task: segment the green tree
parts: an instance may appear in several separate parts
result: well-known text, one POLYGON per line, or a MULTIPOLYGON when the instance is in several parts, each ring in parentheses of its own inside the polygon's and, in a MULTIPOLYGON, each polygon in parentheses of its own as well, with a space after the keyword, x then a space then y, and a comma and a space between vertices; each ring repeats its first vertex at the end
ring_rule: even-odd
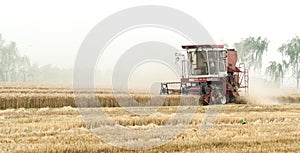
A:
POLYGON ((281 83, 282 86, 283 83, 284 75, 287 70, 288 66, 288 63, 284 60, 283 59, 282 63, 278 63, 275 61, 271 61, 269 66, 266 69, 266 74, 270 76, 272 80, 276 83, 281 83))
POLYGON ((0 62, 3 75, 4 73, 3 81, 15 81, 15 80, 17 76, 17 71, 16 73, 17 65, 18 56, 17 52, 16 43, 12 42, 6 45, 3 45, 1 49, 1 60, 0 62))
POLYGON ((39 80, 38 81, 38 76, 42 74, 40 73, 39 72, 39 68, 38 64, 35 63, 31 65, 28 69, 27 73, 27 77, 26 81, 31 82, 38 82, 39 80))
POLYGON ((26 81, 27 73, 29 69, 30 65, 30 61, 29 57, 25 56, 21 56, 18 51, 17 46, 15 42, 6 43, 1 34, 0 35, 0 81, 14 81, 12 82, 19 81, 26 81))
POLYGON ((299 73, 300 51, 300 38, 297 36, 290 40, 286 43, 281 45, 279 49, 279 52, 284 56, 287 58, 288 65, 292 68, 292 72, 293 76, 295 76, 297 83, 297 90, 299 87, 299 78, 300 74, 299 73))
POLYGON ((245 39, 242 39, 241 42, 235 43, 234 42, 234 46, 237 50, 238 52, 238 57, 240 62, 246 63, 246 64, 249 68, 253 68, 255 70, 261 71, 262 63, 262 59, 263 53, 265 53, 267 51, 269 42, 266 38, 256 37, 258 38, 253 37, 249 37, 245 39))
POLYGON ((18 70, 19 73, 23 75, 19 75, 20 77, 18 79, 18 81, 26 82, 28 79, 29 71, 31 66, 29 57, 25 55, 24 56, 20 56, 18 60, 18 63, 17 64, 19 69, 18 70))

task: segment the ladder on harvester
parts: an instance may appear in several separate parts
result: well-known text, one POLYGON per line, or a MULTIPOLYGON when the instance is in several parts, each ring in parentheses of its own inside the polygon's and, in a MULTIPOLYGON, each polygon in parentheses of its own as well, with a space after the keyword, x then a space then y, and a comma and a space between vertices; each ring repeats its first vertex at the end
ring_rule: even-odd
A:
POLYGON ((245 90, 245 96, 248 96, 249 94, 248 88, 249 86, 248 87, 249 80, 248 69, 244 69, 244 78, 245 86, 244 84, 245 90))
POLYGON ((240 63, 239 68, 242 68, 243 66, 243 70, 241 72, 243 73, 240 73, 240 77, 238 78, 240 78, 239 83, 240 81, 240 88, 244 88, 245 92, 245 96, 248 96, 249 94, 248 88, 249 86, 249 79, 248 68, 247 70, 244 63, 240 63))

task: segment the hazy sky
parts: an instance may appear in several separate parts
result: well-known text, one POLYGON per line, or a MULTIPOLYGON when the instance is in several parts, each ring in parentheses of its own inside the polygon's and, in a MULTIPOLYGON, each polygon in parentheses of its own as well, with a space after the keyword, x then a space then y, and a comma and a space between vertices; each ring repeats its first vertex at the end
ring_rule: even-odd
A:
POLYGON ((64 67, 73 67, 76 54, 82 41, 86 35, 95 25, 106 17, 123 9, 135 6, 151 4, 152 5, 160 5, 172 7, 187 13, 197 19, 210 33, 216 42, 232 44, 243 38, 250 36, 260 36, 267 37, 271 42, 269 50, 268 57, 272 56, 281 43, 283 43, 295 36, 300 34, 300 24, 299 17, 300 11, 298 2, 290 0, 266 1, 256 0, 240 1, 228 0, 224 1, 220 0, 195 1, 153 0, 129 0, 117 1, 113 0, 101 1, 65 1, 53 0, 49 1, 29 0, 24 1, 10 0, 1 0, 0 19, 0 32, 6 40, 15 41, 21 53, 30 56, 31 59, 39 64, 52 64, 64 67))

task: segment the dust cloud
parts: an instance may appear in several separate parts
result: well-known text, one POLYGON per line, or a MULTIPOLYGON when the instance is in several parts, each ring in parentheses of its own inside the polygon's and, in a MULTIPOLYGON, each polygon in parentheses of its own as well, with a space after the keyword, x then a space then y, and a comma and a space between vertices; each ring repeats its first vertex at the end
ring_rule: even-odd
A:
POLYGON ((269 82, 265 79, 260 78, 256 77, 250 77, 249 80, 249 93, 247 99, 248 97, 248 103, 253 104, 265 104, 269 105, 276 104, 281 104, 280 97, 287 95, 290 91, 287 89, 280 88, 279 86, 273 83, 269 82))

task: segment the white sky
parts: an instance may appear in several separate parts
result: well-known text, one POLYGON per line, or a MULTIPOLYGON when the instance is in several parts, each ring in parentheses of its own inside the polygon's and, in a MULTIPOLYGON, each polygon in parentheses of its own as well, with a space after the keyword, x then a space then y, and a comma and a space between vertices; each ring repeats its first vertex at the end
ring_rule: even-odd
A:
POLYGON ((300 35, 300 24, 299 17, 300 11, 298 2, 290 0, 266 1, 256 0, 240 1, 228 0, 224 1, 220 0, 195 1, 153 0, 130 0, 118 1, 114 0, 100 1, 65 1, 53 0, 49 1, 29 0, 24 1, 10 0, 1 0, 0 19, 0 32, 6 40, 16 42, 20 52, 29 56, 35 62, 39 64, 51 64, 63 67, 73 67, 76 54, 82 41, 86 35, 98 22, 112 14, 126 8, 147 4, 169 6, 180 10, 196 18, 210 33, 216 42, 232 44, 243 38, 250 36, 259 36, 266 37, 271 41, 267 60, 273 58, 275 52, 280 45, 296 35, 300 35))

